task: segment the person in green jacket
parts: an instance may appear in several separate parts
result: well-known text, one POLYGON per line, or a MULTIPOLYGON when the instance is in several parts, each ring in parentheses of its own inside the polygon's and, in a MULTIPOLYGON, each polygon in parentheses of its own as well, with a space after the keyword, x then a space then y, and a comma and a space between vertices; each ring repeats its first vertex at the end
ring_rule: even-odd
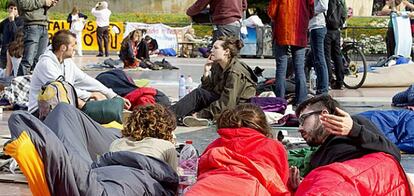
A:
POLYGON ((34 69, 40 55, 44 53, 47 47, 48 41, 48 17, 47 13, 50 8, 56 5, 59 0, 15 0, 20 15, 24 20, 25 25, 24 28, 24 32, 25 36, 24 41, 24 46, 25 46, 23 55, 22 60, 19 67, 17 75, 19 76, 26 75, 30 74, 30 71, 34 69))
POLYGON ((179 100, 171 109, 177 116, 178 121, 187 126, 204 126, 208 125, 208 119, 213 119, 223 111, 228 108, 232 108, 242 103, 247 103, 251 97, 255 96, 256 92, 256 88, 257 78, 253 71, 249 66, 242 62, 237 57, 239 52, 243 45, 241 40, 234 37, 220 37, 214 44, 207 62, 204 67, 204 73, 201 79, 201 86, 179 100))

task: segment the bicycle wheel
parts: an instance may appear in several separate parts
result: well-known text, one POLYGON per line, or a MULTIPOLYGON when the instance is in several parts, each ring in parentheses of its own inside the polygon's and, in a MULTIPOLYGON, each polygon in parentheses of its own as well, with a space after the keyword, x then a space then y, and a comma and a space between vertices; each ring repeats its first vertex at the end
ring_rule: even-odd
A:
POLYGON ((353 45, 350 46, 346 47, 345 47, 342 52, 343 52, 344 60, 344 85, 346 88, 353 89, 357 89, 361 87, 365 80, 367 75, 367 66, 365 57, 361 50, 357 47, 353 45))

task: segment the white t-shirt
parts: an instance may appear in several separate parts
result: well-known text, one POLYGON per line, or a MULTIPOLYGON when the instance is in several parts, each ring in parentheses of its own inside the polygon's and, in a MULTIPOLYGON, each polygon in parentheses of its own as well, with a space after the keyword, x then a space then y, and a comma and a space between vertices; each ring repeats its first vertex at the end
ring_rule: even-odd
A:
POLYGON ((111 12, 109 9, 96 10, 95 8, 92 8, 91 12, 96 18, 96 22, 98 27, 102 27, 109 26, 109 23, 111 12))

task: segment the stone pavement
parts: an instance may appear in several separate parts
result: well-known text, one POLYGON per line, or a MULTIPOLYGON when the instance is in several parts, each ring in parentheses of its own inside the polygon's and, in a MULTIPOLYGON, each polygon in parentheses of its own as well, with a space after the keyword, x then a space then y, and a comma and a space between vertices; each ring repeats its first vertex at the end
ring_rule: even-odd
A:
MULTIPOLYGON (((154 87, 163 91, 174 100, 177 100, 178 94, 178 80, 180 75, 191 75, 195 83, 200 81, 204 64, 207 59, 199 58, 187 58, 165 57, 171 64, 180 68, 179 70, 142 71, 128 70, 127 73, 134 79, 150 79, 150 86, 154 87)), ((346 89, 342 90, 333 90, 329 93, 340 101, 347 111, 353 114, 368 110, 377 109, 390 109, 391 97, 397 92, 401 91, 406 88, 362 88, 355 90, 346 89)), ((216 130, 212 127, 202 127, 196 128, 178 127, 176 131, 177 138, 179 142, 183 142, 188 139, 191 139, 201 154, 207 145, 217 137, 216 130)), ((244 59, 242 60, 252 67, 259 66, 265 69, 263 76, 274 76, 275 70, 275 61, 272 59, 244 59)), ((6 183, 0 183, 0 195, 10 195, 15 192, 18 195, 31 195, 26 185, 6 183)), ((74 59, 77 64, 82 66, 93 63, 101 62, 106 58, 91 56, 85 56, 83 57, 75 57, 74 59)), ((11 112, 6 110, 0 116, 0 135, 9 135, 7 124, 7 120, 11 112)), ((414 172, 413 157, 408 156, 403 161, 404 167, 412 173, 414 172)), ((91 76, 95 76, 104 70, 87 71, 91 76)), ((162 58, 158 57, 151 60, 153 61, 162 60, 162 58)), ((115 56, 110 56, 114 59, 118 58, 115 56)))

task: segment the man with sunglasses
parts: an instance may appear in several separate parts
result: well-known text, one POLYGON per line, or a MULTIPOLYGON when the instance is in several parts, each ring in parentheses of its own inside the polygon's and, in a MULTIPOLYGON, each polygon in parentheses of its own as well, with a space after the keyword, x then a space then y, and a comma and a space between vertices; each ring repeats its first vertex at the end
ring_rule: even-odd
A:
POLYGON ((9 44, 13 41, 17 31, 22 29, 24 24, 23 18, 19 17, 19 16, 16 3, 12 2, 14 1, 9 1, 7 7, 8 17, 1 21, 0 26, 0 33, 2 37, 1 45, 0 60, 0 68, 4 68, 6 67, 7 59, 7 52, 9 44))
MULTIPOLYGON (((364 117, 360 116, 351 116, 346 112, 341 109, 338 102, 328 95, 320 95, 307 100, 300 104, 296 110, 296 114, 299 118, 299 132, 309 146, 315 147, 319 147, 312 155, 310 162, 310 170, 336 162, 342 162, 359 158, 365 155, 376 152, 383 152, 391 155, 399 162, 401 159, 399 149, 381 133, 377 127, 364 117)), ((293 190, 299 185, 300 181, 299 171, 296 167, 292 167, 290 176, 291 180, 290 183, 293 190)))

